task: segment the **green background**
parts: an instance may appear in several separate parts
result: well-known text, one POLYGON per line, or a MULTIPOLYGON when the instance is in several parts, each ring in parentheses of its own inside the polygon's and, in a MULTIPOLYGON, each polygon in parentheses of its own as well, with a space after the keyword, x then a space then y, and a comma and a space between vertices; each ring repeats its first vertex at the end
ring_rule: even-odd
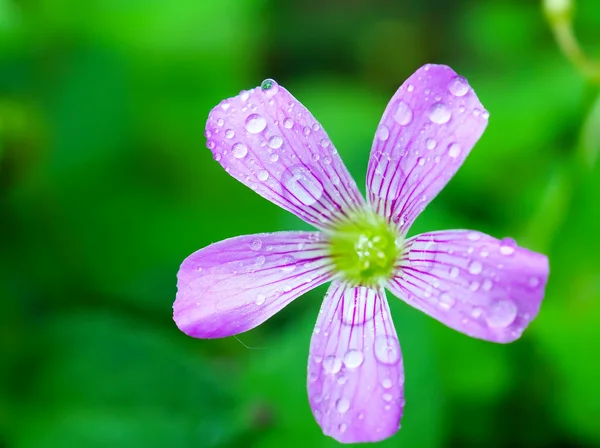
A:
MULTIPOLYGON (((425 62, 446 63, 467 77, 491 115, 488 129, 460 171, 417 222, 411 232, 465 227, 482 230, 496 237, 513 236, 523 245, 550 255, 551 275, 541 313, 519 341, 505 346, 478 341, 452 331, 389 295, 405 361, 407 403, 401 431, 380 447, 600 447, 600 167, 593 162, 600 148, 600 92, 560 52, 538 1, 350 0, 259 1, 255 0, 0 0, 0 447, 32 448, 61 447, 336 447, 338 443, 322 435, 311 414, 306 395, 306 366, 310 335, 325 287, 305 295, 260 327, 235 339, 195 340, 179 332, 171 318, 178 266, 191 251, 234 235, 309 227, 227 176, 205 147, 204 126, 208 111, 222 99, 273 76, 309 108, 326 129, 362 189, 373 133, 389 98, 404 79, 425 62)), ((589 56, 600 56, 600 1, 580 0, 575 18, 575 30, 589 56)))

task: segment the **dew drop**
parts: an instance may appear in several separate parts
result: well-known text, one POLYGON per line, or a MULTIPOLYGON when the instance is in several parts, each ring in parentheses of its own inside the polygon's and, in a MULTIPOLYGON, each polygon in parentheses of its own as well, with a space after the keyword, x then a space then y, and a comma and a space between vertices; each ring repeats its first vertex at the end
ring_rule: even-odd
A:
POLYGON ((455 266, 450 269, 450 277, 453 278, 457 278, 459 274, 459 268, 455 266))
POLYGON ((239 143, 235 143, 232 147, 232 155, 236 158, 240 159, 244 158, 247 154, 248 153, 248 149, 246 145, 242 143, 238 142, 239 143))
POLYGON ((489 326, 495 328, 505 328, 513 323, 517 316, 517 306, 512 300, 500 300, 492 305, 487 312, 485 318, 489 326))
POLYGON ((336 408, 339 413, 344 413, 348 411, 350 407, 350 401, 345 398, 341 398, 337 400, 336 404, 336 408))
POLYGON ((469 90, 469 85, 466 79, 460 76, 455 76, 450 82, 448 86, 449 90, 454 96, 461 97, 467 94, 469 90))
POLYGON ((447 310, 451 309, 454 305, 455 304, 455 300, 447 293, 442 293, 439 298, 439 305, 441 309, 447 310))
POLYGON ((315 204, 321 197, 323 193, 323 187, 321 183, 315 176, 309 168, 303 165, 298 165, 287 169, 282 175, 282 182, 285 187, 284 194, 289 198, 298 201, 307 206, 315 204))
POLYGON ((210 140, 208 140, 206 145, 208 149, 214 149, 215 145, 214 141, 210 140))
POLYGON ((364 362, 364 357, 363 353, 357 350, 352 349, 347 352, 344 356, 343 360, 344 364, 347 368, 353 369, 358 367, 364 362))
POLYGON ((259 180, 264 182, 265 181, 268 179, 269 175, 268 171, 264 170, 259 170, 256 175, 258 179, 259 180))
POLYGON ((434 104, 431 108, 429 113, 429 117, 431 121, 437 124, 445 124, 450 120, 451 116, 451 112, 443 102, 439 102, 434 104))
POLYGON ((397 106, 396 110, 393 117, 395 121, 399 124, 403 126, 408 125, 412 121, 413 117, 413 112, 409 105, 405 101, 400 101, 397 106))
POLYGON ((274 153, 269 156, 269 160, 274 163, 275 161, 276 163, 279 159, 279 158, 278 154, 277 154, 274 153))
POLYGON ((385 124, 382 124, 378 129, 377 133, 377 137, 382 141, 387 141, 389 137, 390 134, 389 129, 385 124))
POLYGON ((501 254, 504 255, 508 256, 514 254, 516 245, 516 242, 511 238, 505 238, 501 240, 500 250, 499 248, 501 254))
POLYGON ((230 129, 227 129, 225 132, 225 137, 229 139, 233 138, 235 135, 235 134, 234 130, 230 129))
POLYGON ((320 146, 324 148, 328 147, 330 144, 329 140, 325 138, 322 138, 320 142, 320 146))
POLYGON ((266 300, 266 296, 262 294, 258 294, 255 299, 255 304, 260 306, 260 305, 264 304, 266 300))
POLYGON ((283 258, 282 263, 281 270, 286 273, 289 273, 295 270, 296 266, 296 262, 295 258, 290 255, 288 255, 283 258))
POLYGON ((335 374, 339 372, 342 366, 342 360, 333 355, 328 355, 323 361, 323 367, 327 373, 331 374, 335 374))
POLYGON ((269 147, 273 149, 277 149, 281 147, 283 143, 283 139, 279 136, 278 135, 274 135, 269 138, 268 143, 269 147))
POLYGON ((493 286, 493 282, 489 279, 485 279, 482 284, 482 289, 486 291, 490 291, 491 290, 493 286))
POLYGON ((248 132, 255 134, 260 132, 264 130, 267 124, 265 118, 258 114, 251 114, 246 118, 245 127, 248 132))
POLYGON ((292 119, 288 117, 289 118, 285 118, 283 121, 284 128, 289 129, 291 129, 293 126, 293 121, 292 119))
POLYGON ((539 278, 535 277, 530 277, 528 281, 528 285, 533 289, 539 286, 540 282, 539 278))
POLYGON ((266 261, 266 257, 263 255, 261 255, 257 257, 255 261, 255 265, 258 267, 262 266, 265 262, 266 261))
POLYGON ((414 85, 412 84, 408 84, 407 87, 407 91, 410 92, 414 91, 414 85))
POLYGON ((250 248, 255 251, 256 251, 260 250, 262 246, 262 242, 260 239, 256 238, 257 239, 253 239, 250 244, 250 248))
POLYGON ((217 124, 220 128, 221 127, 224 125, 224 119, 220 118, 217 120, 217 124))
POLYGON ((397 339, 393 337, 389 336, 379 336, 376 340, 374 350, 376 359, 381 363, 391 365, 398 363, 400 359, 400 347, 397 339))
POLYGON ((277 83, 272 79, 266 79, 260 84, 261 91, 265 94, 270 98, 274 96, 279 91, 279 87, 277 83))
POLYGON ((384 393, 382 396, 383 400, 387 402, 391 402, 393 399, 393 395, 389 393, 384 393))
POLYGON ((344 423, 340 423, 338 427, 338 428, 340 432, 340 433, 344 433, 347 429, 347 425, 344 423))
POLYGON ((483 268, 482 264, 478 261, 474 261, 470 263, 468 269, 469 273, 476 275, 480 274, 482 272, 483 268))
POLYGON ((461 151, 461 149, 460 145, 456 143, 453 143, 449 146, 448 151, 448 156, 452 158, 456 158, 460 155, 461 151))
POLYGON ((471 241, 477 241, 481 238, 481 234, 477 232, 469 232, 467 235, 467 239, 471 241))
POLYGON ((471 316, 476 319, 480 317, 481 316, 483 312, 481 308, 477 307, 474 307, 471 312, 471 316))
POLYGON ((384 378, 381 383, 382 387, 386 389, 390 389, 391 388, 393 384, 391 379, 387 378, 384 378))
POLYGON ((429 150, 433 150, 437 145, 437 144, 436 140, 432 139, 427 139, 425 143, 426 143, 426 148, 429 150))

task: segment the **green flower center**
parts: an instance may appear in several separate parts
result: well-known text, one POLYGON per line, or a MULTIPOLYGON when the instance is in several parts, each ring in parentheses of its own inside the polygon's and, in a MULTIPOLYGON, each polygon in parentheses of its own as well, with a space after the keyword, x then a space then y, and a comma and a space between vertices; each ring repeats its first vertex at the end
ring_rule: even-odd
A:
POLYGON ((332 229, 326 232, 330 243, 330 255, 338 272, 344 280, 353 285, 359 285, 375 287, 384 283, 393 276, 394 268, 402 251, 403 239, 398 233, 396 229, 374 211, 362 210, 349 217, 332 229))

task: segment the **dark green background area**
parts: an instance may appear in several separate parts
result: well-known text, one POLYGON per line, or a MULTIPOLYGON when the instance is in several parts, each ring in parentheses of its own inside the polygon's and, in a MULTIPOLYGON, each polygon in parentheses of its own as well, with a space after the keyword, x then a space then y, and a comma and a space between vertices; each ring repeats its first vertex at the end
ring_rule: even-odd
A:
MULTIPOLYGON (((109 447, 336 447, 338 443, 323 436, 310 411, 306 394, 306 363, 311 332, 325 287, 304 295, 264 325, 235 339, 194 340, 179 332, 171 318, 178 264, 190 253, 215 241, 241 234, 309 227, 227 176, 205 147, 204 126, 208 111, 221 100, 272 76, 291 91, 321 122, 362 189, 373 134, 388 100, 404 79, 425 62, 446 63, 467 77, 491 115, 488 129, 461 170, 415 224, 411 232, 465 227, 482 230, 496 237, 513 236, 523 245, 550 255, 551 275, 541 313, 519 341, 508 345, 486 343, 455 333, 389 295, 405 361, 407 405, 400 432, 380 447, 600 447, 600 168, 589 160, 600 151, 600 94, 566 59, 557 47, 538 1, 352 0, 269 1, 265 0, 0 0, 0 448, 109 447)), ((589 55, 600 56, 600 1, 579 0, 575 28, 589 55)))

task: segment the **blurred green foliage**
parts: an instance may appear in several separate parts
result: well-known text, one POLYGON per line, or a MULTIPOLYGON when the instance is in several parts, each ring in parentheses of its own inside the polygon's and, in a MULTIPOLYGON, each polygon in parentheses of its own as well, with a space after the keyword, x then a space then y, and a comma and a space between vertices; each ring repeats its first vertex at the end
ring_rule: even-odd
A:
MULTIPOLYGON (((513 235, 522 244, 551 255, 551 275, 543 310, 520 341, 506 347, 473 340, 448 329, 391 297, 391 306, 405 356, 407 405, 402 430, 381 447, 507 446, 548 447, 600 447, 600 236, 599 91, 560 53, 538 1, 340 0, 286 2, 247 0, 90 0, 0 0, 0 447, 335 447, 338 443, 322 435, 310 412, 305 389, 308 345, 324 287, 305 295, 258 329, 238 337, 212 341, 192 340, 179 332, 170 318, 178 264, 192 251, 229 236, 307 226, 227 177, 204 146, 203 128, 208 111, 222 99, 272 76, 292 91, 324 125, 356 179, 364 178, 373 133, 387 101, 405 78, 424 62, 447 63, 468 78, 491 115, 489 127, 463 168, 417 222, 412 232, 452 228, 478 228, 498 237, 513 235)), ((599 56, 600 2, 579 0, 574 25, 590 57, 599 56)))

